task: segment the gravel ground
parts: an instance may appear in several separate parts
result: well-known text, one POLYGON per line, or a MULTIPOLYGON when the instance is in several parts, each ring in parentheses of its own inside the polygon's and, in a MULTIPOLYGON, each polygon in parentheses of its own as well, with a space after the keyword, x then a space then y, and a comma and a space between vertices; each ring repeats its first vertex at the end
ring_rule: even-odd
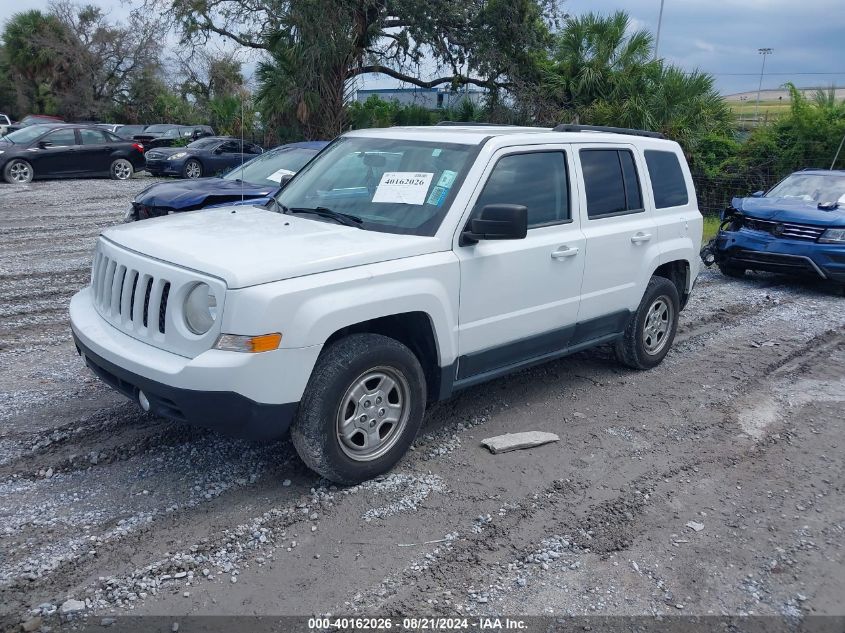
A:
POLYGON ((81 619, 131 614, 338 614, 775 615, 794 623, 813 614, 845 615, 845 527, 845 299, 833 288, 765 274, 734 281, 705 270, 682 320, 676 345, 661 367, 642 373, 619 368, 606 349, 590 351, 465 391, 430 410, 413 450, 389 476, 341 490, 304 469, 287 441, 267 445, 239 441, 155 419, 96 381, 78 359, 70 339, 66 311, 70 295, 87 283, 94 237, 104 227, 119 221, 132 196, 153 179, 83 180, 0 186, 0 581, 0 628, 18 629, 22 621, 61 629, 81 619), (562 441, 525 451, 493 455, 479 445, 482 438, 517 430, 554 431, 562 441))

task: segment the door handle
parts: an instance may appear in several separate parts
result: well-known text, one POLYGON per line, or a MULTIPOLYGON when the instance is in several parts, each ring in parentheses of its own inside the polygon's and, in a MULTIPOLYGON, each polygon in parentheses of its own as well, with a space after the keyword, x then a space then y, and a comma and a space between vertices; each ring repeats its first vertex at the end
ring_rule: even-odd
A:
POLYGON ((652 236, 650 233, 638 232, 631 237, 631 242, 635 244, 643 243, 649 241, 652 236))
POLYGON ((579 252, 579 248, 573 247, 564 246, 555 251, 551 252, 551 258, 557 260, 558 260, 574 256, 579 252))

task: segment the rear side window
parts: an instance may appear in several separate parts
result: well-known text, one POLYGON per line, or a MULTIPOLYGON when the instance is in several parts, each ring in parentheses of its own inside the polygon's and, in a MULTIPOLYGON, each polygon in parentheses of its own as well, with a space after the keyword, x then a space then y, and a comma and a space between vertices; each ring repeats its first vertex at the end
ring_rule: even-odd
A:
POLYGON ((608 216, 639 212, 643 211, 641 188, 632 152, 624 149, 584 149, 579 152, 585 183, 588 218, 593 219, 608 216))
POLYGON ((496 164, 475 206, 475 212, 479 213, 484 206, 492 204, 512 204, 527 206, 528 227, 532 228, 570 221, 569 190, 565 156, 562 151, 543 152, 515 154, 503 157, 496 164))
POLYGON ((654 195, 656 208, 664 208, 687 205, 689 200, 686 184, 680 163, 676 154, 672 152, 652 150, 647 150, 644 152, 654 195))
POLYGON ((83 145, 95 145, 104 143, 104 139, 103 135, 100 131, 96 130, 85 129, 81 129, 80 134, 83 145))

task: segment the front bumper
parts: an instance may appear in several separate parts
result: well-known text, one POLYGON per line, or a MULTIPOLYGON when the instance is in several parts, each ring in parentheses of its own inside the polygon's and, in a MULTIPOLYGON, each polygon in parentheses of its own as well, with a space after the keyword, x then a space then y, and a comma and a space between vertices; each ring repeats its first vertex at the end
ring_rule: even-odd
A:
POLYGON ((720 231, 716 239, 715 252, 717 262, 745 269, 780 273, 845 282, 845 246, 830 244, 821 244, 814 241, 783 238, 774 236, 766 232, 743 228, 737 231, 720 231))
POLYGON ((190 359, 152 346, 119 331, 99 316, 91 303, 90 291, 87 287, 72 298, 70 309, 72 334, 77 348, 88 366, 105 383, 137 402, 142 390, 150 404, 150 411, 163 417, 219 431, 229 435, 257 439, 271 439, 283 436, 291 424, 321 346, 284 349, 256 354, 210 350, 190 359))
POLYGON ((177 176, 181 175, 181 171, 183 166, 183 161, 154 160, 146 159, 145 170, 156 176, 167 175, 172 175, 177 176))

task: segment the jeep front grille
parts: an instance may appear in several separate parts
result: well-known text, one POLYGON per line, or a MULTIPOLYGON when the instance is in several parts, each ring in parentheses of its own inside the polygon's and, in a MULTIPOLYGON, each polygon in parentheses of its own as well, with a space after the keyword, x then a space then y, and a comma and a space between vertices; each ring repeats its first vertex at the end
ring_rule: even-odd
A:
POLYGON ((226 287, 222 280, 123 249, 102 236, 97 245, 92 270, 91 295, 94 308, 104 320, 127 335, 159 348, 187 357, 193 357, 211 348, 220 330, 219 319, 206 334, 196 336, 183 325, 182 306, 188 293, 198 283, 208 284, 217 301, 218 314, 222 314, 226 287))
POLYGON ((171 282, 165 278, 155 277, 142 271, 128 267, 111 258, 99 250, 95 257, 92 275, 92 289, 94 296, 95 307, 104 318, 139 332, 149 328, 151 312, 158 333, 165 334, 165 328, 168 296, 171 282))
POLYGON ((779 237, 803 240, 814 241, 818 239, 825 230, 824 228, 811 225, 807 225, 794 223, 781 222, 745 217, 743 220, 743 226, 748 229, 766 232, 779 237))

